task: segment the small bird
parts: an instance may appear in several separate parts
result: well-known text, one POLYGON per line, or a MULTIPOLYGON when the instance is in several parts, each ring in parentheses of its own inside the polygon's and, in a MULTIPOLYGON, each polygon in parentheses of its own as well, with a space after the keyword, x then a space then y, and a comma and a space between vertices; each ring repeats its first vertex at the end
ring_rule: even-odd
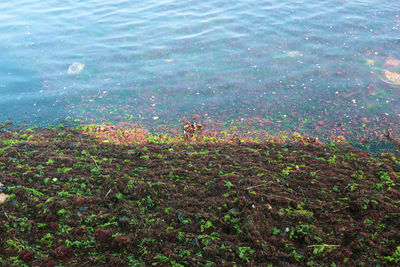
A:
POLYGON ((186 122, 186 124, 184 126, 184 135, 187 136, 193 136, 193 134, 197 131, 202 131, 204 129, 204 125, 200 124, 201 123, 197 123, 190 121, 192 122, 186 122))

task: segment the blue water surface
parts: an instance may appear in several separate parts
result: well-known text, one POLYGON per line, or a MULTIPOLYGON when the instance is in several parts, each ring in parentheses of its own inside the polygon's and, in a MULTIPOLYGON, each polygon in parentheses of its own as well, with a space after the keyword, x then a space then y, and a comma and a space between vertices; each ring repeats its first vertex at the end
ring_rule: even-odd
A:
POLYGON ((161 124, 174 127, 183 119, 198 113, 207 124, 245 121, 255 117, 262 122, 267 121, 272 128, 285 122, 292 130, 317 132, 315 126, 325 127, 320 134, 326 134, 336 123, 347 123, 349 130, 359 131, 362 124, 352 127, 352 119, 376 122, 371 127, 387 127, 399 124, 400 112, 400 90, 396 83, 388 81, 382 73, 386 71, 400 72, 400 64, 395 64, 400 58, 400 2, 396 0, 256 0, 153 1, 109 0, 15 0, 0 2, 0 121, 11 120, 18 123, 49 125, 58 123, 68 117, 99 122, 140 121, 153 126, 161 124), (68 71, 74 62, 83 68, 76 72, 68 71))

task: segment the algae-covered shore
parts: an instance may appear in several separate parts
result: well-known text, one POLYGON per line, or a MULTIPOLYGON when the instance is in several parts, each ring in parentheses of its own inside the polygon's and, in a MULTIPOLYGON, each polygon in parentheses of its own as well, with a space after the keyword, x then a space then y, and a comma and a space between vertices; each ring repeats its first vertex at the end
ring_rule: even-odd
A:
POLYGON ((0 205, 0 265, 5 266, 213 266, 353 266, 357 265, 374 266, 396 265, 400 263, 400 155, 391 153, 372 155, 341 143, 322 144, 315 139, 302 137, 298 135, 260 142, 229 136, 214 135, 187 137, 156 135, 140 128, 118 129, 111 126, 84 126, 75 128, 58 127, 2 130, 0 136, 0 193, 8 198, 0 205))

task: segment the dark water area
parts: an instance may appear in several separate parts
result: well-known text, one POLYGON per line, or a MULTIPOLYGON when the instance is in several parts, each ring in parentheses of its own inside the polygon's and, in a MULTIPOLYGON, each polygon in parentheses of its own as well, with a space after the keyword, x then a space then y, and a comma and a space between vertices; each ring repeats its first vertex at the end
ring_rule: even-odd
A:
POLYGON ((311 1, 298 0, 278 1, 231 1, 221 0, 199 1, 141 1, 16 0, 0 2, 0 123, 6 120, 29 125, 51 125, 69 120, 80 119, 86 122, 134 122, 156 129, 160 127, 180 128, 182 119, 190 120, 196 113, 207 127, 228 128, 243 132, 267 132, 271 134, 294 131, 334 141, 339 135, 352 142, 363 142, 367 150, 389 149, 392 144, 384 141, 386 129, 393 129, 394 135, 400 136, 400 77, 396 76, 400 70, 400 2, 396 0, 371 0, 357 1, 333 0, 311 1))

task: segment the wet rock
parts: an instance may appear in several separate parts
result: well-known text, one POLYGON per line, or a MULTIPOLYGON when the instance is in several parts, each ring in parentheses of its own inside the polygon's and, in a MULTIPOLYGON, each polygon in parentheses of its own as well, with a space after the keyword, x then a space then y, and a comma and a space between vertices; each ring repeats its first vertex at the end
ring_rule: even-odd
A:
POLYGON ((4 186, 4 185, 0 183, 0 193, 4 192, 5 190, 6 192, 7 186, 4 186))
POLYGON ((127 153, 135 157, 139 157, 143 155, 143 152, 141 151, 132 151, 127 153))
POLYGON ((293 145, 289 142, 287 142, 281 145, 282 148, 290 147, 293 145))
POLYGON ((66 149, 70 150, 74 150, 75 149, 75 145, 73 144, 68 144, 70 145, 66 146, 66 149))
POLYGON ((164 145, 166 144, 160 146, 161 151, 162 150, 166 150, 170 148, 170 146, 168 145, 164 145))

